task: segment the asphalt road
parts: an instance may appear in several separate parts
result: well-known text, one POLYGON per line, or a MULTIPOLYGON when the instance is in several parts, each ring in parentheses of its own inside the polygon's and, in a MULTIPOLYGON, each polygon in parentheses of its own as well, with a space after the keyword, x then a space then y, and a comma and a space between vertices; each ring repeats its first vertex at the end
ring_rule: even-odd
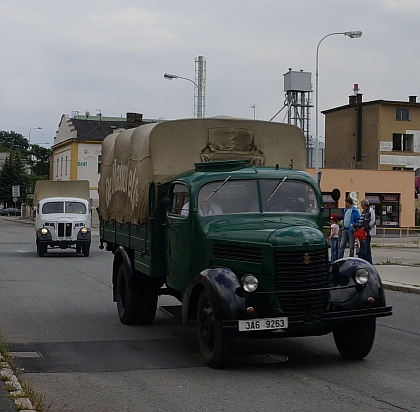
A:
MULTIPOLYGON (((0 328, 11 352, 26 352, 14 360, 23 375, 45 398, 50 411, 98 412, 111 411, 305 411, 417 411, 420 404, 420 380, 418 350, 420 343, 420 295, 387 291, 388 302, 394 306, 394 316, 378 319, 376 340, 372 351, 365 360, 357 362, 345 361, 339 356, 331 336, 294 339, 249 341, 238 339, 232 366, 225 370, 214 370, 205 366, 200 357, 193 324, 184 325, 178 320, 159 309, 155 322, 148 326, 125 326, 120 323, 112 300, 111 273, 112 254, 98 248, 98 238, 94 239, 90 256, 86 258, 71 251, 55 251, 40 259, 35 252, 33 227, 0 219, 0 328)), ((159 305, 174 304, 172 298, 160 298, 159 305)))

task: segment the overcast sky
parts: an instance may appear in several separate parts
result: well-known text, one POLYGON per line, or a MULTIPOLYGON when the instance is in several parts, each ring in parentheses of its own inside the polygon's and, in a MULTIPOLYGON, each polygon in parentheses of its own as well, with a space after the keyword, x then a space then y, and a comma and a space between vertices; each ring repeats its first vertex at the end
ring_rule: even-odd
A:
MULTIPOLYGON (((194 116, 194 85, 184 80, 164 80, 163 73, 168 72, 195 80, 195 58, 200 55, 206 57, 206 117, 221 115, 250 118, 254 115, 253 104, 257 119, 269 120, 284 104, 284 75, 290 68, 312 73, 312 83, 315 87, 316 49, 320 40, 329 33, 359 30, 363 32, 361 39, 351 39, 342 35, 329 36, 321 43, 319 58, 319 110, 347 104, 349 95, 353 94, 353 84, 358 82, 364 101, 380 99, 407 101, 409 95, 420 95, 419 68, 420 0, 179 0, 71 0, 0 0, 0 130, 17 132, 27 137, 31 128, 42 126, 42 130, 31 130, 31 143, 52 143, 62 114, 70 114, 75 111, 96 115, 100 109, 104 116, 125 116, 126 112, 140 112, 147 118, 174 119, 194 116)), ((315 134, 315 110, 311 111, 312 134, 315 134)), ((284 121, 283 111, 275 120, 284 121)), ((323 137, 323 120, 318 133, 323 137)))

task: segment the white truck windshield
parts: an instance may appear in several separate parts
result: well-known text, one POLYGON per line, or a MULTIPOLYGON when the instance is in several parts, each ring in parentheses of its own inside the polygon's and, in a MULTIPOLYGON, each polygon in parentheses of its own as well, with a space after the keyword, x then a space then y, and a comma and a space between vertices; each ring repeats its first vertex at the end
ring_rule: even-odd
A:
POLYGON ((42 213, 45 214, 68 213, 75 214, 86 214, 86 207, 84 203, 78 202, 71 202, 55 201, 53 202, 49 202, 45 203, 42 207, 42 213))

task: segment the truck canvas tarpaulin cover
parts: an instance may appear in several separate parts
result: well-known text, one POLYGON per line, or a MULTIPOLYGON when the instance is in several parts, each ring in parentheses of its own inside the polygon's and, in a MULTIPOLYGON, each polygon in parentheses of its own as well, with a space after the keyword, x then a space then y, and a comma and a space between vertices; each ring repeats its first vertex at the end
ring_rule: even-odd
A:
POLYGON ((42 180, 38 180, 36 184, 34 195, 34 205, 37 205, 38 202, 43 199, 53 197, 76 197, 85 199, 89 200, 89 180, 67 181, 58 181, 42 180))
POLYGON ((213 160, 246 159, 256 166, 276 166, 305 170, 305 137, 301 130, 289 124, 224 117, 185 119, 144 125, 107 136, 103 141, 102 150, 101 176, 99 184, 99 213, 106 220, 115 220, 121 223, 142 223, 148 218, 149 212, 148 196, 149 182, 153 181, 158 185, 169 181, 175 176, 183 172, 194 168, 194 163, 213 160), (118 196, 113 195, 118 192, 118 196))

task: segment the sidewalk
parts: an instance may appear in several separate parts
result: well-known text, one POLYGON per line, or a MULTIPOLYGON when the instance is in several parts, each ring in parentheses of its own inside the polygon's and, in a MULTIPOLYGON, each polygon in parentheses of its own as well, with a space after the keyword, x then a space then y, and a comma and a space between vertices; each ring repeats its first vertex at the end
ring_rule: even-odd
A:
MULTIPOLYGON (((395 239, 391 237, 381 244, 372 241, 372 250, 374 265, 380 276, 385 290, 386 289, 420 294, 420 245, 416 243, 406 244, 400 244, 399 239, 395 239)), ((17 217, 3 217, 5 219, 19 223, 28 224, 34 224, 34 221, 17 217)), ((92 228, 92 236, 99 236, 99 228, 92 228)), ((345 257, 348 256, 348 247, 345 252, 345 257)))

